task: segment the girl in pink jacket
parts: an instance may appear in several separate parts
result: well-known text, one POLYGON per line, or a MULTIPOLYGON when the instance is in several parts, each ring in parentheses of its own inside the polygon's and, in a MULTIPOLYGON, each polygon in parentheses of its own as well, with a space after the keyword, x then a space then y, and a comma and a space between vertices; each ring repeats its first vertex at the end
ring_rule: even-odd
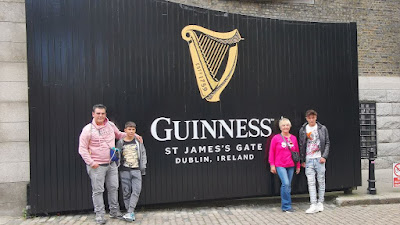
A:
POLYGON ((270 171, 274 174, 278 174, 282 184, 280 190, 281 195, 282 211, 290 213, 295 211, 294 210, 291 205, 291 183, 294 171, 296 167, 296 174, 300 173, 300 162, 294 163, 292 159, 291 151, 299 152, 297 138, 289 133, 291 127, 291 123, 289 119, 285 118, 281 118, 279 121, 279 126, 281 133, 276 135, 272 138, 270 146, 269 155, 270 171))

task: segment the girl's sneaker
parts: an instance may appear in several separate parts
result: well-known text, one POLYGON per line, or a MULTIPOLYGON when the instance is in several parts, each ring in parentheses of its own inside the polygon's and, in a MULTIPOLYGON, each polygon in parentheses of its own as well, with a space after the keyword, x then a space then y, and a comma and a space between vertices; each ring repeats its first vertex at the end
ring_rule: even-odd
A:
POLYGON ((291 209, 285 210, 283 210, 283 212, 290 213, 294 213, 295 211, 292 207, 291 209))

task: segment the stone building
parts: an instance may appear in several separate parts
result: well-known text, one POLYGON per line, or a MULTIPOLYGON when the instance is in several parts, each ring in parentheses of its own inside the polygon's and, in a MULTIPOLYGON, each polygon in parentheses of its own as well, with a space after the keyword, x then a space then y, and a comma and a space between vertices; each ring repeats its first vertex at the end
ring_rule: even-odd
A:
MULTIPOLYGON (((356 22, 358 31, 359 87, 360 101, 367 101, 376 102, 377 112, 377 124, 378 158, 376 162, 376 168, 390 168, 393 162, 400 162, 400 36, 400 2, 395 0, 242 0, 169 0, 172 2, 232 13, 285 20, 321 22, 356 22)), ((27 70, 25 4, 25 0, 0 0, 0 175, 0 215, 22 215, 27 203, 27 186, 30 180, 29 147, 28 77, 27 70)), ((363 160, 363 168, 367 168, 367 162, 363 160)))

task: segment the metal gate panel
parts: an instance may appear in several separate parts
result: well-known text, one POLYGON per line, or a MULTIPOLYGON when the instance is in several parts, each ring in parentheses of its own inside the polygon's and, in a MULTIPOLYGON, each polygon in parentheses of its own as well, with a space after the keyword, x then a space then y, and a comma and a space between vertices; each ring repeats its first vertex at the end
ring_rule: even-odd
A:
MULTIPOLYGON (((91 119, 91 106, 97 103, 104 103, 108 108, 108 115, 121 129, 126 120, 134 120, 138 126, 138 131, 144 138, 149 160, 140 201, 142 205, 200 200, 279 195, 279 179, 269 173, 264 160, 264 150, 249 151, 254 156, 254 160, 229 162, 216 161, 218 157, 229 153, 184 154, 185 147, 228 145, 232 148, 230 155, 236 156, 245 154, 236 150, 237 145, 260 144, 265 147, 265 137, 245 138, 213 138, 208 134, 206 140, 189 139, 185 141, 174 140, 163 142, 157 141, 150 131, 151 125, 156 118, 165 117, 177 121, 204 120, 212 124, 212 120, 264 119, 277 119, 284 115, 292 121, 292 133, 296 134, 304 121, 304 112, 311 107, 318 111, 320 121, 329 128, 332 150, 327 163, 327 190, 340 190, 360 185, 360 146, 358 113, 357 40, 355 23, 315 23, 261 18, 202 9, 160 0, 120 0, 116 1, 94 0, 26 0, 29 89, 31 178, 30 184, 29 201, 32 213, 48 213, 65 211, 86 210, 92 208, 90 184, 83 161, 78 153, 78 140, 81 130, 91 119), (222 93, 220 102, 211 103, 201 98, 196 80, 188 44, 181 36, 182 29, 188 25, 198 25, 215 32, 228 32, 237 28, 244 40, 238 43, 238 58, 233 77, 222 93), (177 164, 176 159, 188 156, 209 156, 213 163, 177 164), (166 147, 179 147, 178 155, 166 155, 166 147)), ((303 172, 293 180, 293 193, 307 193, 305 176, 303 172)))

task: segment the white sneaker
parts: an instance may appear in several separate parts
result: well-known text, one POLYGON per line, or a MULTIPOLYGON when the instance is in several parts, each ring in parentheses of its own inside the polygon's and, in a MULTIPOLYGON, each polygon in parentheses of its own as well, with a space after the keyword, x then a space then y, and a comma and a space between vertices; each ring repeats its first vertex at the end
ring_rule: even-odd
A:
POLYGON ((317 208, 318 212, 320 212, 324 211, 324 207, 322 202, 318 202, 317 204, 317 208))
POLYGON ((308 214, 311 214, 319 212, 316 204, 311 204, 310 208, 306 210, 307 215, 308 214))

